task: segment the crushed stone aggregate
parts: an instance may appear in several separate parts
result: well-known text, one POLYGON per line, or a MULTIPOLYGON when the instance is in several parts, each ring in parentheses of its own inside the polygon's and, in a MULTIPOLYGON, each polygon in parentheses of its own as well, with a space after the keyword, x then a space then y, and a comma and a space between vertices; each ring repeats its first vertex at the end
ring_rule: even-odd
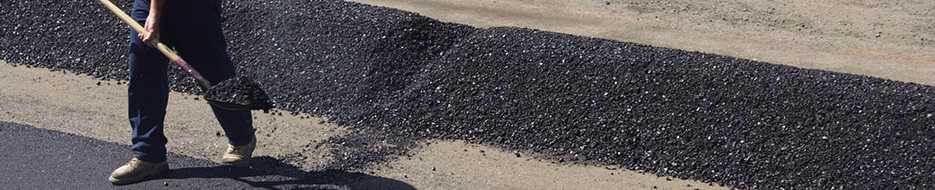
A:
MULTIPOLYGON (((612 166, 667 176, 705 181, 743 189, 935 189, 935 88, 927 86, 856 75, 805 69, 729 57, 527 29, 504 27, 482 29, 439 21, 408 12, 335 0, 290 1, 228 1, 224 3, 225 30, 231 53, 241 75, 252 77, 262 84, 280 109, 329 118, 333 122, 354 127, 364 134, 333 141, 362 148, 345 150, 338 159, 347 168, 404 156, 413 141, 436 138, 460 140, 549 155, 552 160, 612 166)), ((57 1, 0 1, 0 58, 12 63, 71 71, 109 80, 126 79, 127 30, 93 1, 61 0, 57 1)), ((169 74, 173 90, 198 93, 198 85, 176 70, 169 74)))

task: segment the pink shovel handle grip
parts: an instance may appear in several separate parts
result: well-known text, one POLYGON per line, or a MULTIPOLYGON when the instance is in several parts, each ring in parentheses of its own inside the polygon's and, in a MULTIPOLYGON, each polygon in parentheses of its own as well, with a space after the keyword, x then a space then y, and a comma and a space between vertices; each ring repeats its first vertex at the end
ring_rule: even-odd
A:
POLYGON ((180 66, 182 70, 197 80, 202 86, 206 88, 210 88, 212 86, 210 82, 206 79, 196 70, 192 67, 184 60, 180 58, 173 61, 176 65, 180 66))

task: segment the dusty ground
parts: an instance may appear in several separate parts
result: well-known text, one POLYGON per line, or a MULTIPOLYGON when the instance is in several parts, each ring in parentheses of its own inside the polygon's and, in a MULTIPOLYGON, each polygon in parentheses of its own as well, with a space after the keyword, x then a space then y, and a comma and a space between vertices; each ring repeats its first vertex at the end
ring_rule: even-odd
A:
MULTIPOLYGON (((412 157, 385 164, 370 171, 375 175, 405 182, 419 189, 606 189, 610 187, 641 189, 656 187, 660 189, 724 189, 704 183, 675 179, 669 179, 631 171, 609 169, 605 167, 559 164, 539 160, 525 155, 517 158, 513 153, 490 147, 456 142, 433 142, 417 151, 412 157)), ((129 128, 126 119, 126 84, 122 82, 97 80, 90 77, 51 71, 47 69, 18 67, 0 61, 0 121, 24 123, 38 127, 80 135, 122 144, 129 144, 129 128)), ((345 128, 325 123, 321 124, 318 118, 305 119, 287 114, 280 116, 255 111, 255 126, 258 130, 258 145, 257 156, 265 155, 286 160, 290 163, 309 170, 316 170, 328 165, 331 157, 328 143, 318 148, 303 146, 307 144, 315 144, 329 137, 347 134, 345 128)), ((218 160, 220 152, 225 148, 226 140, 223 136, 206 103, 191 95, 172 93, 170 97, 166 126, 170 151, 199 159, 218 160)), ((115 167, 123 163, 113 163, 115 167)))
MULTIPOLYGON (((725 1, 715 0, 589 0, 583 1, 549 0, 355 0, 360 2, 412 11, 438 19, 481 27, 500 26, 517 26, 727 55, 795 66, 868 75, 931 85, 935 83, 935 36, 935 1, 919 0, 826 0, 725 1)), ((403 181, 421 189, 650 189, 654 186, 663 189, 717 188, 701 183, 675 179, 669 180, 630 171, 612 170, 594 166, 558 165, 524 156, 518 158, 511 153, 489 147, 458 142, 435 142, 417 151, 415 156, 388 164, 371 172, 377 175, 403 181)), ((88 77, 0 64, 0 120, 27 123, 37 126, 124 144, 128 143, 125 103, 126 86, 117 82, 102 82, 88 77)), ((292 163, 308 169, 318 168, 328 163, 327 145, 316 150, 302 146, 320 141, 331 136, 345 134, 346 129, 312 119, 256 113, 255 117, 260 138, 258 154, 291 159, 292 163)), ((194 96, 172 93, 166 127, 171 151, 193 157, 215 160, 224 145, 224 138, 215 135, 220 130, 205 104, 194 96)))

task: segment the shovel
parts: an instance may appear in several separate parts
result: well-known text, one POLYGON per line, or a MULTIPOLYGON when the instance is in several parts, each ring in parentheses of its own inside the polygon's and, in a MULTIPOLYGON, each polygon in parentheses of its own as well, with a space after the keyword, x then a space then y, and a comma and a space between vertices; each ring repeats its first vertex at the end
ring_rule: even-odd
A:
MULTIPOLYGON (((207 80, 196 70, 192 67, 173 50, 161 42, 156 41, 155 44, 157 49, 166 56, 169 60, 177 65, 186 73, 193 78, 206 90, 204 99, 211 105, 226 110, 238 111, 245 110, 266 110, 274 108, 266 92, 261 89, 259 84, 251 79, 243 76, 225 80, 215 85, 213 85, 207 80)), ((145 31, 143 27, 124 12, 109 0, 99 0, 102 4, 107 9, 137 32, 142 33, 145 31)))

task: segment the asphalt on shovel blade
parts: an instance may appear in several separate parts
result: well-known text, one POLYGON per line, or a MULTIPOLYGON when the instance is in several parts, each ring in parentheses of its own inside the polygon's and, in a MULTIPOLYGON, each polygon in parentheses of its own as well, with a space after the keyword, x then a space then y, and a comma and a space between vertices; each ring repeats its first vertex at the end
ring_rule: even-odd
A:
POLYGON ((274 106, 266 92, 262 89, 258 83, 248 77, 242 76, 223 81, 209 88, 204 98, 209 101, 251 110, 267 110, 273 108, 274 106))

